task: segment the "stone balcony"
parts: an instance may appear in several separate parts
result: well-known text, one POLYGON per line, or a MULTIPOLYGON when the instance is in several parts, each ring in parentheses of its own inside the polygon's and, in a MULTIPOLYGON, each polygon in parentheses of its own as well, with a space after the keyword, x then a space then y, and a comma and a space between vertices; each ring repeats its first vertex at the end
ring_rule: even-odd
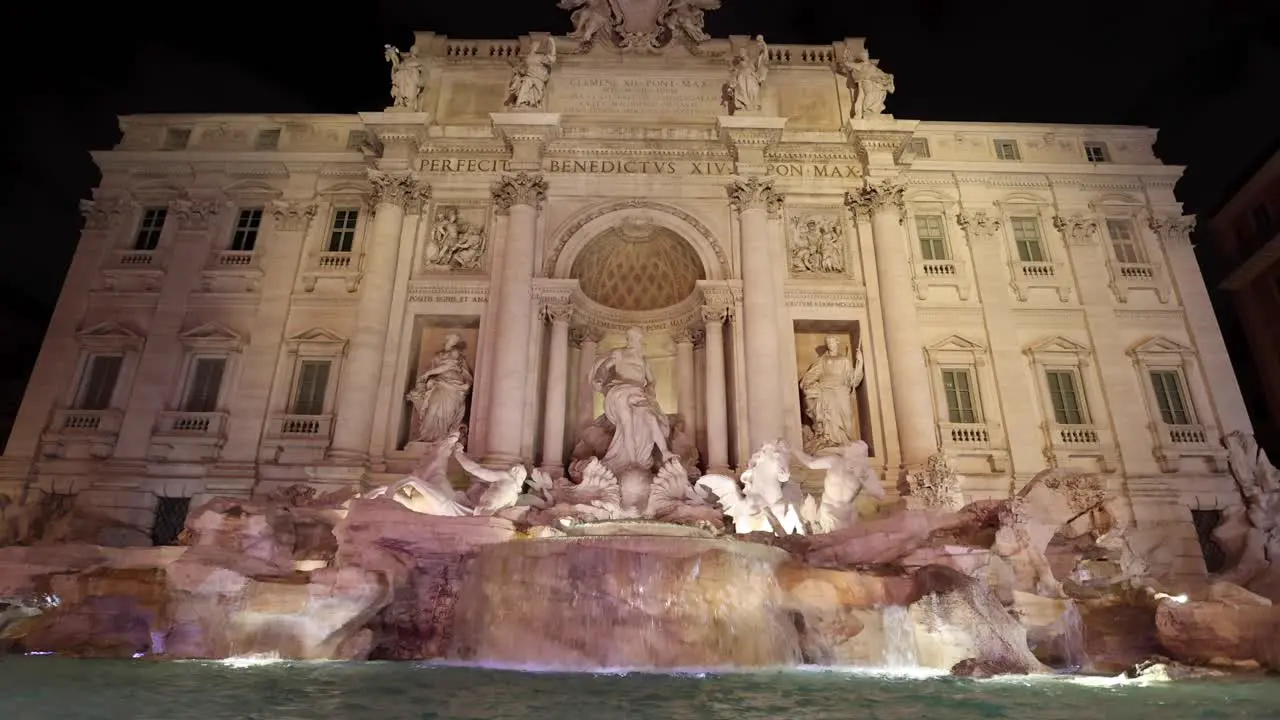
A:
POLYGON ((1170 425, 1156 420, 1151 426, 1155 443, 1154 457, 1164 473, 1176 473, 1185 470, 1182 461, 1186 458, 1199 458, 1204 460, 1211 472, 1228 472, 1227 452, 1217 440, 1215 431, 1205 426, 1197 424, 1188 424, 1170 425))
POLYGON ((59 408, 54 410, 48 428, 42 438, 42 455, 49 458, 82 459, 99 459, 109 457, 113 451, 123 417, 122 411, 114 409, 90 410, 59 408))
POLYGON ((321 462, 331 442, 334 422, 334 415, 310 415, 276 414, 269 418, 263 442, 263 454, 280 464, 292 464, 321 462))
POLYGON ((327 252, 314 253, 302 275, 303 284, 305 292, 313 292, 321 279, 331 279, 340 280, 345 285, 347 292, 354 292, 358 289, 362 271, 362 256, 353 252, 327 252))
POLYGON ((154 459, 178 462, 202 462, 216 459, 225 439, 227 414, 223 412, 200 412, 167 411, 159 413, 155 432, 152 436, 149 455, 154 459))
POLYGON ((127 292, 134 291, 157 291, 165 273, 165 255, 155 250, 118 249, 111 252, 103 271, 103 283, 106 290, 127 292))
POLYGON ((1007 471, 1009 466, 1009 454, 1003 434, 986 423, 960 423, 940 422, 938 426, 942 450, 951 458, 959 463, 958 471, 968 474, 1002 473, 1007 471))
POLYGON ((1049 422, 1044 425, 1048 443, 1046 455, 1052 458, 1056 467, 1067 467, 1081 459, 1091 459, 1097 463, 1096 471, 1104 474, 1118 471, 1118 454, 1109 436, 1103 429, 1091 424, 1073 424, 1069 425, 1049 422))
POLYGON ((257 292, 261 286, 263 271, 258 255, 253 251, 222 250, 213 254, 202 274, 202 287, 205 292, 221 292, 232 293, 257 292))

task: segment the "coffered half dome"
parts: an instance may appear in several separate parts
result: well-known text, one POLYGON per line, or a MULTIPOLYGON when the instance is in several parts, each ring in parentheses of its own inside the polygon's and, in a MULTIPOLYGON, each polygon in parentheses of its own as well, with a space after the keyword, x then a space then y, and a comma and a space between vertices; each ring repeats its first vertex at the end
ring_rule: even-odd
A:
POLYGON ((615 226, 603 232, 588 243, 575 260, 570 275, 578 281, 582 292, 590 299, 609 308, 632 311, 654 310, 674 306, 695 292, 697 281, 706 278, 705 270, 695 250, 679 235, 668 229, 654 224, 642 216, 628 216, 615 226))

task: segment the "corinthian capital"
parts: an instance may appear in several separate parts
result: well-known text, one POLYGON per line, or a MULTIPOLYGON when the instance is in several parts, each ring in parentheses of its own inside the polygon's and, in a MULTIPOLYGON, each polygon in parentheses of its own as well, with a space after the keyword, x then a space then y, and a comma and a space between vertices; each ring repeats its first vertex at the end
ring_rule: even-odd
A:
POLYGON ((305 230, 309 221, 317 213, 317 207, 315 203, 281 201, 277 200, 272 202, 269 208, 271 216, 277 229, 284 231, 300 231, 305 230))
POLYGON ((420 207, 421 202, 430 197, 430 186, 411 173, 391 173, 374 169, 368 169, 368 178, 372 188, 372 203, 375 207, 382 204, 393 204, 404 208, 416 202, 420 207))
POLYGON ((772 215, 779 214, 785 197, 774 189, 773 178, 762 178, 755 176, 750 176, 743 178, 735 178, 726 188, 730 204, 738 212, 755 209, 765 209, 772 215))
POLYGON ((903 198, 905 186, 893 180, 885 180, 875 183, 868 181, 863 187, 856 190, 846 192, 845 199, 846 206, 859 218, 869 218, 878 211, 890 209, 896 209, 901 219, 905 217, 905 203, 903 198))
POLYGON ((1189 243, 1189 236, 1196 226, 1196 219, 1194 215, 1168 215, 1163 217, 1151 216, 1148 220, 1148 224, 1151 230, 1156 233, 1165 243, 1176 244, 1189 243))
POLYGON ((79 204, 80 211, 85 216, 85 229, 104 229, 110 227, 128 208, 129 202, 121 200, 104 200, 100 199, 92 200, 82 199, 79 204))
POLYGON ((726 322, 732 317, 733 311, 730 307, 723 305, 704 305, 699 308, 699 312, 704 324, 721 324, 726 322))
POLYGON ((169 211, 177 219, 179 231, 202 231, 208 229, 220 211, 225 207, 225 203, 214 200, 195 200, 187 198, 180 198, 170 202, 169 211))
POLYGON ((574 307, 572 303, 568 302, 552 301, 546 301, 541 308, 542 315, 549 322, 553 324, 560 323, 569 323, 572 319, 574 311, 574 307))
POLYGON ((517 205, 524 205, 539 209, 546 196, 548 185, 542 175, 522 172, 514 175, 505 175, 493 185, 491 190, 494 203, 499 212, 506 213, 513 207, 517 205))
POLYGON ((971 243, 978 240, 984 240, 994 236, 1000 231, 1002 223, 998 217, 989 215, 983 210, 971 212, 961 212, 956 215, 956 222, 966 234, 971 243))
POLYGON ((1096 220, 1082 215, 1074 215, 1069 217, 1056 214, 1053 218, 1053 225, 1063 236, 1065 242, 1070 245, 1087 245, 1093 243, 1098 231, 1098 224, 1096 220))

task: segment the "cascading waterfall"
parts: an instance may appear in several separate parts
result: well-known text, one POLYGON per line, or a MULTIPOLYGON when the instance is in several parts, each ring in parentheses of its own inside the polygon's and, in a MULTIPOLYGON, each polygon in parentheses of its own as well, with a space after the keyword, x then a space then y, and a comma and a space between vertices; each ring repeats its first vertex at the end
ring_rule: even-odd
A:
POLYGON ((596 536, 513 541, 480 549, 459 592, 451 653, 454 659, 497 666, 589 670, 604 668, 652 669, 765 667, 796 664, 800 661, 798 633, 789 615, 781 610, 776 570, 787 554, 775 548, 732 540, 649 536, 596 536))
POLYGON ((882 613, 884 643, 882 653, 882 666, 887 669, 913 669, 919 667, 919 656, 915 633, 915 624, 906 606, 893 605, 883 608, 882 613))
POLYGON ((1079 670, 1087 664, 1088 660, 1085 650, 1083 624, 1082 617, 1074 600, 1068 600, 1061 621, 1063 625, 1062 643, 1063 647, 1063 654, 1069 670, 1079 670))

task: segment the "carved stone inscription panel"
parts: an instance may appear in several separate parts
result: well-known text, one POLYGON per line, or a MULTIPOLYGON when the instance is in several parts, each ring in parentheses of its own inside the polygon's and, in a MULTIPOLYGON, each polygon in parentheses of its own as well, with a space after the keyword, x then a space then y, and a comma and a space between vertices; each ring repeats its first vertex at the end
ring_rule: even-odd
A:
POLYGON ((723 113, 720 103, 722 79, 707 77, 624 77, 602 74, 566 74, 554 78, 549 91, 549 111, 570 114, 638 114, 654 116, 697 117, 713 118, 723 113))

